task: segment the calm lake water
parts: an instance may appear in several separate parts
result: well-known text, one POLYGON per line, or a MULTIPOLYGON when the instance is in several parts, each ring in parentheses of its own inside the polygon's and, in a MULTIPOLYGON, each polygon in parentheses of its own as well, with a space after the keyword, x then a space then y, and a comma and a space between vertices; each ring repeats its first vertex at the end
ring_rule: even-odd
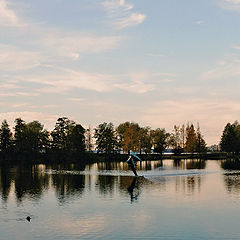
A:
POLYGON ((232 161, 217 161, 183 160, 179 161, 165 160, 163 161, 155 161, 138 163, 138 172, 142 177, 134 178, 126 163, 103 163, 87 165, 74 164, 70 165, 38 165, 26 167, 22 166, 5 168, 0 168, 0 240, 57 239, 177 239, 191 240, 200 239, 240 239, 240 164, 232 161), (26 220, 27 215, 31 217, 31 222, 26 220))

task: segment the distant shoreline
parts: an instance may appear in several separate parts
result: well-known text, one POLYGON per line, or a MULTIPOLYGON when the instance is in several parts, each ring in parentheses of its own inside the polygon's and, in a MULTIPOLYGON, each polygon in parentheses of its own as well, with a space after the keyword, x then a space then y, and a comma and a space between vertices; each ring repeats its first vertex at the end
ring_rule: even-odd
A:
MULTIPOLYGON (((24 153, 20 154, 20 153, 16 154, 10 153, 4 155, 0 154, 0 164, 3 165, 23 163, 26 164, 36 164, 67 163, 79 163, 88 164, 100 162, 123 162, 127 160, 129 154, 118 154, 120 153, 111 154, 97 153, 86 152, 77 154, 59 153, 42 153, 36 154, 24 153)), ((183 153, 178 155, 168 154, 137 154, 143 161, 151 161, 171 159, 174 160, 194 159, 199 160, 214 160, 235 159, 239 157, 235 155, 222 152, 214 152, 210 153, 199 153, 201 154, 196 153, 192 154, 188 153, 183 153)))

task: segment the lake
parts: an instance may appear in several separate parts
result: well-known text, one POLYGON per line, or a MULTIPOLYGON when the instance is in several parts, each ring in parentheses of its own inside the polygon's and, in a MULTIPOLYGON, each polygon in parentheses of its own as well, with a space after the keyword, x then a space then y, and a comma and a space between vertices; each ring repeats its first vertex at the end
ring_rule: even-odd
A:
POLYGON ((199 239, 240 239, 240 164, 234 161, 196 160, 163 160, 138 163, 138 171, 140 177, 135 178, 126 163, 109 162, 86 165, 81 164, 51 165, 17 166, 0 168, 0 240, 61 239, 174 239, 194 240, 199 239), (31 217, 30 221, 26 220, 27 216, 31 217))

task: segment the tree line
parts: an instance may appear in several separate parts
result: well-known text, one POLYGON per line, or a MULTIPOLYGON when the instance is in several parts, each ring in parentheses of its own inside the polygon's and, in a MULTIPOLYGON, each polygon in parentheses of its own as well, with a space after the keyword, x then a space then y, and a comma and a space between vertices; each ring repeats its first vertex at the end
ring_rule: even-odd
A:
POLYGON ((229 153, 233 153, 234 155, 238 155, 240 152, 240 126, 237 120, 233 123, 227 123, 224 129, 221 137, 220 146, 221 150, 229 153))
POLYGON ((179 126, 174 126, 172 133, 168 133, 164 128, 151 129, 150 127, 141 127, 138 123, 132 122, 125 122, 120 124, 116 127, 111 123, 102 123, 93 129, 89 128, 87 129, 66 117, 62 117, 57 119, 54 129, 51 131, 46 130, 42 124, 38 121, 34 121, 27 123, 19 117, 14 122, 13 132, 6 120, 3 121, 0 130, 0 150, 1 154, 28 154, 61 153, 81 153, 95 151, 98 153, 105 153, 109 154, 116 153, 127 153, 131 150, 135 152, 148 154, 153 152, 161 154, 168 148, 172 148, 174 153, 187 152, 206 152, 206 144, 201 133, 199 124, 195 130, 194 124, 190 124, 179 126))

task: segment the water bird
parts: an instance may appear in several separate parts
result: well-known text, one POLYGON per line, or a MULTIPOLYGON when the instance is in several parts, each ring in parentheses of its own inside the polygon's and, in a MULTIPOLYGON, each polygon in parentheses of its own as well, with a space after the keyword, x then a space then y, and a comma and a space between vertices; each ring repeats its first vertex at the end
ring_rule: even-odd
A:
POLYGON ((29 223, 31 219, 31 217, 29 216, 27 216, 26 219, 29 223))

